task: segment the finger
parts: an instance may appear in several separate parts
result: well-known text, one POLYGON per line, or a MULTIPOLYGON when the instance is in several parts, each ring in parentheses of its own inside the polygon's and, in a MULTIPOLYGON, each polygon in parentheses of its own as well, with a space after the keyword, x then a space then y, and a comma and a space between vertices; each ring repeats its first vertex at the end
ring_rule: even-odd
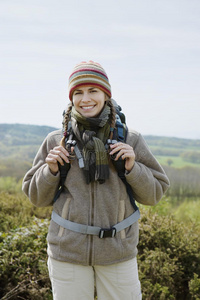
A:
POLYGON ((116 158, 116 160, 120 158, 121 157, 124 161, 124 159, 135 158, 135 155, 133 149, 122 149, 117 153, 116 158))
POLYGON ((123 159, 125 159, 124 155, 125 153, 123 149, 121 151, 117 152, 115 159, 116 160, 117 160, 121 157, 123 159))
POLYGON ((65 156, 69 156, 69 152, 62 146, 57 146, 55 147, 51 150, 55 150, 57 153, 57 151, 64 154, 65 156))
POLYGON ((115 146, 110 153, 111 155, 122 150, 124 150, 124 151, 132 149, 133 150, 132 146, 130 149, 130 146, 122 143, 121 143, 117 145, 115 143, 115 146))
POLYGON ((111 151, 110 153, 113 154, 120 150, 122 150, 120 149, 124 146, 123 145, 122 143, 118 143, 110 145, 111 151))
POLYGON ((118 142, 114 144, 110 144, 110 148, 113 149, 115 149, 117 147, 123 146, 126 144, 119 142, 118 142))
POLYGON ((134 159, 135 161, 135 156, 134 152, 130 151, 123 153, 121 157, 123 158, 121 159, 134 159))
POLYGON ((47 163, 50 163, 57 164, 58 162, 62 165, 64 165, 63 161, 61 157, 59 155, 50 153, 47 157, 46 160, 47 163))
POLYGON ((57 161, 63 165, 63 160, 67 163, 69 163, 69 158, 68 160, 69 153, 67 151, 63 152, 64 151, 56 150, 55 148, 52 150, 50 150, 50 155, 52 155, 57 161))
POLYGON ((64 164, 63 161, 63 160, 67 163, 69 163, 68 155, 67 157, 64 153, 63 155, 63 152, 59 151, 52 150, 51 152, 50 150, 49 156, 56 160, 57 161, 62 165, 64 164))

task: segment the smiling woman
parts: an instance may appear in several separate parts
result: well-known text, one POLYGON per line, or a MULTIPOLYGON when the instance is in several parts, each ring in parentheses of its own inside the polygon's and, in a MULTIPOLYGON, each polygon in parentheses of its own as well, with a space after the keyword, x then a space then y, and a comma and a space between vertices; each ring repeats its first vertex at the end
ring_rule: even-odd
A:
POLYGON ((123 141, 118 131, 119 123, 118 107, 111 98, 111 87, 105 71, 98 63, 90 61, 77 64, 69 78, 69 96, 70 102, 64 115, 63 130, 55 131, 49 134, 41 146, 35 159, 33 166, 24 177, 23 189, 34 205, 39 206, 53 205, 53 212, 48 234, 48 265, 54 300, 65 300, 69 299, 94 300, 94 286, 96 286, 98 300, 142 300, 140 282, 138 277, 137 256, 139 210, 135 204, 135 200, 145 205, 155 205, 162 197, 170 184, 164 171, 152 154, 142 136, 134 130, 126 130, 123 141), (68 167, 67 177, 60 171, 68 167), (62 188, 58 191, 58 185, 62 181, 62 188))
POLYGON ((79 88, 75 90, 72 96, 72 98, 73 104, 76 110, 81 114, 86 117, 96 117, 102 110, 105 104, 106 100, 106 95, 103 91, 98 88, 94 87, 80 86, 79 88))

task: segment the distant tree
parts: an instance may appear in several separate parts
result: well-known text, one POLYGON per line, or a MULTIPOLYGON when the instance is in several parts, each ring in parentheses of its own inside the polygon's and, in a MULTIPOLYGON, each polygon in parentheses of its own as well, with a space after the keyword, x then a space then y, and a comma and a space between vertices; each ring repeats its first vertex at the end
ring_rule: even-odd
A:
POLYGON ((194 151, 186 151, 188 152, 183 152, 181 155, 181 157, 184 159, 182 160, 188 161, 194 163, 200 163, 200 152, 194 151))
POLYGON ((173 164, 173 160, 169 158, 168 160, 167 158, 167 162, 168 166, 171 166, 173 164))
POLYGON ((181 196, 188 197, 200 197, 200 168, 194 167, 175 168, 171 166, 164 166, 165 171, 169 178, 170 182, 170 187, 167 193, 168 196, 179 197, 183 197, 181 196))

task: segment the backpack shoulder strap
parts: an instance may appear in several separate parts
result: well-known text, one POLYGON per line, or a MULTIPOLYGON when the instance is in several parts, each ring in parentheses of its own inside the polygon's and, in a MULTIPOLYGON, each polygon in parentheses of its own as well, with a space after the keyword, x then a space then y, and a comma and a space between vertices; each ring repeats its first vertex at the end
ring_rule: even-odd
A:
MULTIPOLYGON (((60 180, 58 189, 54 197, 53 202, 55 203, 56 201, 59 197, 62 192, 63 192, 64 188, 64 184, 68 173, 71 166, 71 164, 69 163, 67 163, 63 160, 64 165, 61 165, 58 161, 58 165, 60 173, 60 180)), ((66 145, 69 141, 71 144, 72 140, 71 142, 72 137, 68 135, 69 136, 65 138, 65 143, 66 145)), ((63 117, 65 112, 65 110, 63 113, 63 117)))
MULTIPOLYGON (((110 143, 121 142, 125 143, 126 141, 128 130, 128 129, 125 122, 125 117, 123 113, 121 111, 121 107, 117 106, 116 109, 116 126, 113 133, 113 139, 115 140, 108 140, 108 144, 110 143)), ((126 187, 127 193, 130 199, 130 201, 135 211, 139 209, 138 208, 135 202, 135 200, 133 196, 133 192, 131 187, 129 183, 127 181, 125 175, 125 162, 120 157, 116 162, 113 158, 113 163, 117 171, 118 175, 125 185, 126 187)))
POLYGON ((64 183, 66 179, 68 172, 71 166, 70 163, 67 163, 64 161, 63 160, 64 164, 65 165, 60 165, 62 164, 58 163, 60 174, 60 180, 58 189, 54 197, 53 202, 57 202, 56 201, 59 197, 62 192, 63 192, 64 188, 64 183))

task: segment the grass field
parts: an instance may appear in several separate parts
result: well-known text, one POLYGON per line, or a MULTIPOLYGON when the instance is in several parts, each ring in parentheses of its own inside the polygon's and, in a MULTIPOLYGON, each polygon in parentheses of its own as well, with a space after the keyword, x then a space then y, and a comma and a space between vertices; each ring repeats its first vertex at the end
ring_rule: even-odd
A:
POLYGON ((194 163, 188 162, 184 160, 183 159, 182 157, 178 156, 167 156, 155 155, 160 164, 164 166, 169 165, 168 162, 169 159, 173 161, 173 163, 171 165, 172 167, 177 168, 182 168, 187 166, 200 168, 200 163, 194 163))

